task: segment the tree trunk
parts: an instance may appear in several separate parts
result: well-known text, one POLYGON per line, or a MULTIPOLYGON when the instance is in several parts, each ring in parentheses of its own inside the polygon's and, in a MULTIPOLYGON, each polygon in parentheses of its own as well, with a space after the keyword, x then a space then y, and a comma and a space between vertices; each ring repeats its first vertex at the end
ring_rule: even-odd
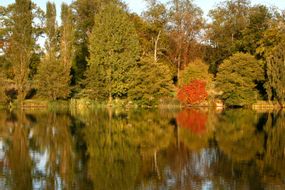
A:
POLYGON ((158 59, 157 56, 158 48, 158 44, 160 37, 161 32, 160 30, 155 41, 154 54, 154 61, 156 64, 158 59))

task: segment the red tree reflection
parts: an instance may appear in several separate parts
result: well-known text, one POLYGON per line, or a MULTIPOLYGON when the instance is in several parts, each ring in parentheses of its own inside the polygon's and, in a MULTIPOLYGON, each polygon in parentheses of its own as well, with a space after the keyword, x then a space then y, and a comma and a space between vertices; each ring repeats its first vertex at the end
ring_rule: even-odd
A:
POLYGON ((189 109, 191 110, 185 110, 179 113, 176 118, 178 126, 181 127, 189 129, 194 133, 197 134, 201 134, 205 132, 206 130, 206 125, 208 118, 207 114, 197 110, 189 109))

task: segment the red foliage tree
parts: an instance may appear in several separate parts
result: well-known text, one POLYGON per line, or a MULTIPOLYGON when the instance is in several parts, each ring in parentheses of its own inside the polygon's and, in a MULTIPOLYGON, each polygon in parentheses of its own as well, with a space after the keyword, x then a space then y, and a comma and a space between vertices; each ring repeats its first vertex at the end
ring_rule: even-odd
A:
POLYGON ((208 96, 208 94, 206 90, 206 82, 199 80, 194 80, 188 85, 184 85, 179 91, 177 96, 179 101, 186 104, 192 104, 190 105, 197 104, 198 104, 205 100, 208 96))
POLYGON ((207 114, 202 112, 198 110, 184 110, 177 115, 176 120, 179 127, 190 129, 194 134, 201 134, 205 132, 206 130, 206 125, 208 118, 207 114))

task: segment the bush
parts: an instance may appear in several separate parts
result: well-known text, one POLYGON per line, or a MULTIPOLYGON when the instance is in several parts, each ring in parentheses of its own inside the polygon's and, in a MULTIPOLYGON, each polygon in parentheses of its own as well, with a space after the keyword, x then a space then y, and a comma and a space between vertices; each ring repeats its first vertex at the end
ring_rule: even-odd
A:
POLYGON ((218 89, 222 91, 222 94, 220 98, 224 101, 225 105, 232 106, 242 106, 249 105, 253 103, 257 100, 259 96, 259 92, 257 88, 257 84, 264 79, 264 74, 263 63, 259 61, 253 56, 249 54, 241 53, 237 53, 225 60, 224 60, 220 67, 218 71, 216 80, 218 89))
POLYGON ((158 104, 158 100, 164 98, 171 97, 171 95, 174 90, 173 81, 172 83, 171 73, 168 67, 165 63, 154 63, 150 57, 145 57, 140 61, 139 68, 135 71, 133 79, 132 86, 129 91, 128 95, 130 100, 134 101, 139 104, 144 105, 153 105, 158 104))
POLYGON ((183 103, 192 105, 201 103, 202 102, 207 99, 208 95, 207 91, 206 90, 206 82, 199 80, 194 80, 188 85, 184 85, 179 91, 177 96, 178 96, 179 101, 183 103))

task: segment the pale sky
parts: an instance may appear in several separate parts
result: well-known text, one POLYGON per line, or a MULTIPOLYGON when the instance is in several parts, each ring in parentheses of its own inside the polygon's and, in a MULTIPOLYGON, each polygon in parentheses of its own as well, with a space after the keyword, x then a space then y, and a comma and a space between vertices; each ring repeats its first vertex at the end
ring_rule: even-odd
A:
MULTIPOLYGON (((222 0, 194 0, 194 3, 199 6, 203 10, 205 15, 207 15, 208 11, 214 7, 218 3, 224 1, 222 0)), ((275 6, 282 10, 285 10, 285 0, 251 0, 252 4, 263 4, 269 6, 275 6)), ((144 10, 145 6, 144 0, 122 0, 125 2, 129 5, 130 10, 138 13, 139 14, 144 10)), ((62 2, 66 2, 68 4, 72 2, 74 0, 51 0, 51 2, 55 2, 57 5, 57 9, 60 10, 60 6, 62 2)), ((34 0, 32 1, 39 5, 45 10, 45 5, 47 1, 48 0, 34 0)), ((11 3, 15 2, 15 0, 0 0, 0 5, 5 6, 11 3)), ((170 0, 159 0, 162 2, 167 2, 170 0)))

